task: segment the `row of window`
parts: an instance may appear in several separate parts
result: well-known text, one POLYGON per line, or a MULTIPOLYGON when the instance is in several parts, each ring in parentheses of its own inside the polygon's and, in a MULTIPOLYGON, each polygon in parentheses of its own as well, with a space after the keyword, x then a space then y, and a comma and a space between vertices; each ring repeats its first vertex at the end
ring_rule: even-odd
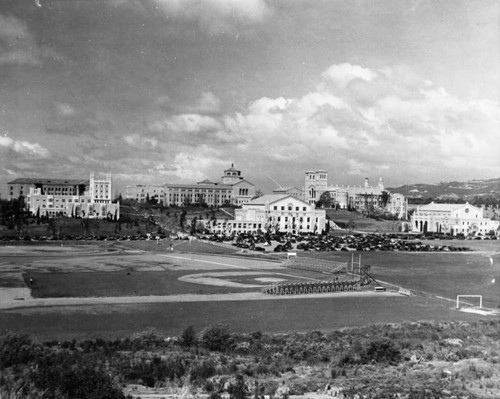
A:
MULTIPOLYGON (((288 211, 292 211, 293 210, 293 206, 292 205, 288 205, 287 208, 288 211)), ((295 211, 299 211, 301 207, 297 206, 295 207, 295 211)), ((278 210, 278 206, 274 205, 276 206, 273 206, 273 210, 278 210)), ((284 211, 285 210, 285 206, 281 206, 280 209, 280 210, 284 211)), ((302 211, 306 211, 307 209, 308 208, 304 206, 303 208, 302 206, 302 211)))

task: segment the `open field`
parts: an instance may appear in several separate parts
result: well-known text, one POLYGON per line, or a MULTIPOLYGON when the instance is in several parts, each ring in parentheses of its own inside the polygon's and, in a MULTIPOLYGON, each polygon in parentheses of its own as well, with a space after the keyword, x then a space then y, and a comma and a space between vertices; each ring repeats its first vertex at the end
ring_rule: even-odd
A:
MULTIPOLYGON (((498 283, 492 283, 493 279, 500 280, 498 269, 500 262, 498 247, 488 247, 488 252, 462 253, 430 253, 362 252, 362 264, 372 264, 372 272, 378 280, 420 292, 420 296, 408 297, 387 293, 373 293, 373 288, 353 296, 335 294, 304 297, 267 297, 256 292, 271 281, 325 279, 323 274, 280 268, 278 259, 284 255, 251 255, 206 244, 173 241, 173 253, 168 242, 135 242, 105 243, 73 247, 65 246, 1 247, 0 274, 0 318, 1 334, 7 331, 25 332, 40 340, 76 338, 121 337, 150 329, 156 329, 176 336, 189 324, 199 329, 216 322, 226 323, 237 331, 255 331, 276 332, 325 330, 376 323, 393 323, 423 320, 455 320, 472 321, 487 317, 455 310, 453 301, 457 294, 484 294, 485 306, 496 307, 499 299, 498 283), (14 289, 23 300, 7 295, 14 289)), ((350 261, 352 254, 343 252, 299 254, 343 262, 350 261)), ((359 253, 353 253, 356 261, 359 253)))

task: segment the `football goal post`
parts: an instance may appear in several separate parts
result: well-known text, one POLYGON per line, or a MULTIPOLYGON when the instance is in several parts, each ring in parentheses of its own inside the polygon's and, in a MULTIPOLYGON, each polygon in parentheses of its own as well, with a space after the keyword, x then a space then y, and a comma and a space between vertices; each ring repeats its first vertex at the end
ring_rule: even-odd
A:
MULTIPOLYGON (((460 307, 460 299, 463 298, 479 298, 479 307, 481 310, 482 306, 482 295, 457 295, 456 304, 456 308, 459 309, 460 307)), ((462 304, 466 305, 471 306, 470 303, 466 302, 463 301, 462 304)))

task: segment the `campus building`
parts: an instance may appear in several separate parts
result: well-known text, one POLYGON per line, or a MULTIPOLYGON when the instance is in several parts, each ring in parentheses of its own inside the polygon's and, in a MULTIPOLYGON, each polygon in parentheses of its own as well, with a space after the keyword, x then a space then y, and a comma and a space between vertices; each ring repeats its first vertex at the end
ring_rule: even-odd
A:
POLYGON ((207 179, 200 182, 187 184, 183 183, 166 183, 162 186, 144 185, 127 186, 126 198, 137 200, 141 202, 145 202, 147 198, 155 198, 159 202, 166 206, 183 206, 192 204, 196 204, 212 206, 237 205, 243 204, 251 200, 255 195, 255 185, 243 178, 240 170, 237 170, 233 165, 225 170, 219 182, 214 182, 207 179))
POLYGON ((418 207, 411 217, 412 232, 429 232, 444 233, 454 235, 461 234, 465 235, 482 236, 489 234, 493 231, 497 235, 500 223, 483 217, 483 208, 474 206, 468 203, 462 204, 439 204, 432 202, 429 204, 418 207))
POLYGON ((389 193, 385 190, 383 182, 381 177, 376 187, 371 185, 367 177, 362 186, 330 186, 327 184, 328 174, 326 170, 317 170, 315 171, 307 171, 305 174, 305 186, 304 190, 305 196, 305 201, 311 204, 318 202, 324 193, 328 193, 332 201, 332 206, 337 206, 342 209, 353 209, 360 212, 377 210, 390 212, 395 215, 406 215, 407 211, 407 202, 402 194, 393 194, 389 193))
POLYGON ((273 194, 276 194, 289 195, 299 199, 303 201, 305 200, 304 190, 300 189, 296 187, 280 187, 273 190, 273 194))
POLYGON ((139 202, 146 202, 148 199, 156 201, 158 203, 165 203, 165 187, 160 185, 127 185, 125 198, 135 200, 139 202))
POLYGON ((236 233, 248 233, 260 231, 268 231, 273 233, 280 232, 286 232, 294 234, 303 233, 320 233, 325 229, 326 219, 326 214, 325 210, 317 210, 314 205, 301 200, 293 196, 284 194, 273 194, 263 196, 252 200, 242 205, 242 209, 235 209, 235 220, 219 221, 211 227, 212 232, 229 234, 236 233))
POLYGON ((10 199, 16 199, 20 196, 24 196, 26 209, 33 215, 53 217, 59 216, 99 218, 111 218, 120 219, 120 203, 112 203, 112 182, 110 172, 100 178, 95 176, 94 172, 90 172, 90 180, 59 179, 45 178, 20 178, 8 183, 10 199))

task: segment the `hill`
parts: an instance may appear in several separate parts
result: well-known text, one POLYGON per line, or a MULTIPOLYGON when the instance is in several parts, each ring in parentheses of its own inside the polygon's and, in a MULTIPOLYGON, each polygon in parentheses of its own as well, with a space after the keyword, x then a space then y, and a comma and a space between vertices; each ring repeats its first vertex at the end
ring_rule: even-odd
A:
POLYGON ((467 201, 471 203, 482 204, 500 204, 500 178, 484 180, 473 180, 462 182, 455 181, 449 182, 441 182, 437 184, 428 184, 424 183, 404 185, 399 187, 387 188, 391 193, 401 193, 410 199, 410 202, 419 202, 430 199, 434 200, 452 202, 460 202, 467 201))

